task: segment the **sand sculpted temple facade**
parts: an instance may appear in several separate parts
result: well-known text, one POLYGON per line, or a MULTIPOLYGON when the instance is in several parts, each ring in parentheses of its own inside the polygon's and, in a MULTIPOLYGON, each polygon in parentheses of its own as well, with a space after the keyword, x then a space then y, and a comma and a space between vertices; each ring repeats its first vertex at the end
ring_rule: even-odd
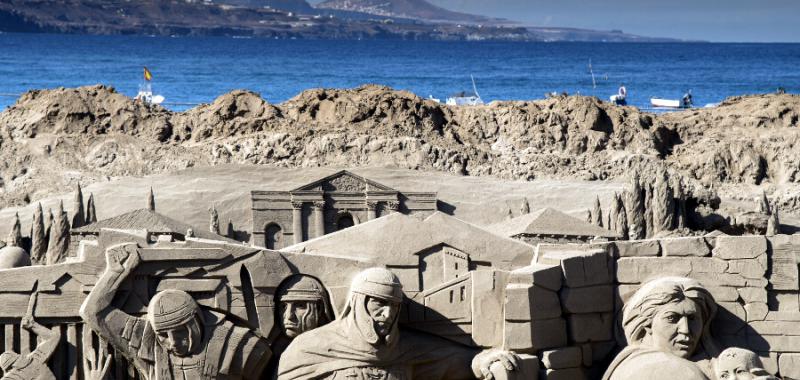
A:
POLYGON ((410 215, 429 215, 437 210, 436 193, 414 192, 402 192, 344 170, 292 190, 282 191, 252 191, 253 240, 256 245, 274 249, 278 249, 333 232, 395 212, 399 212, 410 215))
POLYGON ((206 232, 200 234, 149 209, 111 221, 93 222, 71 234, 81 238, 54 262, 25 261, 26 251, 13 245, 0 250, 0 366, 4 379, 175 379, 354 379, 358 380, 463 379, 671 379, 800 379, 800 235, 748 236, 704 236, 641 240, 598 239, 581 243, 528 243, 466 222, 436 210, 436 194, 403 193, 346 172, 342 172, 288 192, 253 192, 253 241, 244 243, 206 232), (157 221, 150 229, 136 224, 157 221))

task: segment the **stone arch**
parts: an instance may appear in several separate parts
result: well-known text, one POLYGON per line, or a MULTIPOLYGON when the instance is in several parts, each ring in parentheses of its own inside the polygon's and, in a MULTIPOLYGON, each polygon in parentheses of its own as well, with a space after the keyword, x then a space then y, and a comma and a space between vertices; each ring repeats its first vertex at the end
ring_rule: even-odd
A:
POLYGON ((264 246, 268 249, 278 249, 283 248, 283 244, 284 236, 283 237, 284 230, 281 225, 275 222, 266 223, 263 230, 265 235, 264 240, 264 246))
POLYGON ((356 225, 360 222, 356 216, 350 212, 345 210, 346 211, 341 211, 336 215, 335 224, 335 230, 339 231, 352 226, 356 225))

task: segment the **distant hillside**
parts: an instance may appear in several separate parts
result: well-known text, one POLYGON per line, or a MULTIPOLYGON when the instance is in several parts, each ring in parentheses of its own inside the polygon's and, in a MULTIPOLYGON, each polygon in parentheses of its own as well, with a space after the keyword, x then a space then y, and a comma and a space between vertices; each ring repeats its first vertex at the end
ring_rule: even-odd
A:
POLYGON ((451 11, 434 5, 424 0, 327 0, 315 6, 318 8, 365 13, 385 17, 394 17, 416 19, 428 21, 471 22, 485 22, 493 20, 488 17, 456 12, 451 11))
POLYGON ((338 39, 347 40, 386 39, 454 41, 564 41, 651 42, 668 40, 612 32, 565 28, 530 28, 490 23, 497 20, 451 12, 431 5, 422 0, 396 0, 386 9, 399 15, 390 17, 349 10, 321 9, 302 10, 309 4, 304 0, 218 0, 214 2, 197 1, 145 0, 130 1, 112 0, 0 0, 0 32, 56 33, 104 35, 216 36, 255 37, 289 39, 338 39), (460 18, 489 21, 454 21, 460 18), (449 18, 450 21, 435 21, 431 18, 449 18))
POLYGON ((267 7, 288 12, 303 14, 313 14, 317 11, 305 0, 218 0, 217 3, 227 4, 255 8, 262 8, 267 7))

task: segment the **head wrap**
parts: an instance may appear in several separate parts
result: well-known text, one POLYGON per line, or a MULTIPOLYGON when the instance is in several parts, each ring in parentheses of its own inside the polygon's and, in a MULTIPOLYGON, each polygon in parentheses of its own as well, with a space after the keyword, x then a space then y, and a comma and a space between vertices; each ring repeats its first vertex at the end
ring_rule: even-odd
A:
POLYGON ((159 332, 179 327, 191 321, 199 312, 199 308, 195 300, 186 292, 181 290, 169 289, 160 292, 153 297, 148 306, 148 319, 154 331, 159 332))
POLYGON ((285 280, 279 287, 278 296, 279 301, 325 301, 325 290, 321 283, 313 277, 306 275, 294 275, 285 280))
MULTIPOLYGON (((380 342, 380 337, 376 331, 374 322, 366 308, 367 298, 372 297, 392 302, 399 307, 403 299, 402 285, 395 274, 384 268, 370 268, 357 274, 351 284, 348 300, 342 313, 342 317, 351 328, 357 330, 366 343, 374 346, 380 342)), ((399 315, 399 311, 391 323, 390 332, 384 339, 387 346, 394 346, 399 336, 399 327, 397 322, 399 315)))
MULTIPOLYGON (((324 325, 333 320, 334 316, 332 312, 326 290, 320 281, 313 277, 308 275, 299 274, 291 276, 285 280, 279 285, 277 295, 277 302, 313 302, 317 307, 316 313, 317 323, 316 327, 324 325)), ((312 312, 310 310, 306 317, 310 317, 312 312)), ((278 318, 283 318, 279 314, 278 318)))
POLYGON ((361 272, 356 275, 351 284, 350 292, 360 294, 377 298, 396 303, 402 302, 403 298, 402 286, 397 276, 390 271, 384 268, 371 268, 361 272))

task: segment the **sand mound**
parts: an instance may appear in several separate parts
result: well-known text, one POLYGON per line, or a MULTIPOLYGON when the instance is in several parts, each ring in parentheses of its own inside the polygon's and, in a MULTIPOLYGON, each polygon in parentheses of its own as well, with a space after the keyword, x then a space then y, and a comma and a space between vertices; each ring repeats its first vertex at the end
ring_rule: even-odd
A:
POLYGON ((800 182, 800 157, 797 129, 800 97, 791 95, 762 95, 727 99, 720 107, 657 115, 644 113, 633 107, 616 107, 591 97, 573 96, 526 102, 498 102, 478 107, 450 107, 425 100, 413 94, 375 85, 343 90, 317 89, 306 91, 280 105, 269 104, 253 91, 235 91, 221 96, 211 103, 180 113, 143 105, 102 86, 28 92, 0 116, 0 135, 3 139, 2 200, 6 204, 23 203, 39 194, 61 191, 74 181, 91 182, 108 177, 153 174, 198 165, 234 163, 295 167, 336 166, 380 166, 441 171, 470 175, 491 175, 506 179, 563 178, 598 180, 621 178, 634 171, 649 173, 664 169, 684 176, 688 193, 699 195, 705 187, 729 184, 792 184, 800 182))
POLYGON ((2 114, 3 132, 18 137, 34 137, 40 133, 46 133, 72 135, 82 134, 87 135, 99 135, 113 133, 121 133, 139 137, 163 139, 171 133, 169 129, 169 112, 158 106, 148 107, 116 92, 113 88, 98 85, 89 87, 71 88, 60 88, 53 90, 36 90, 25 93, 8 109, 2 114))

